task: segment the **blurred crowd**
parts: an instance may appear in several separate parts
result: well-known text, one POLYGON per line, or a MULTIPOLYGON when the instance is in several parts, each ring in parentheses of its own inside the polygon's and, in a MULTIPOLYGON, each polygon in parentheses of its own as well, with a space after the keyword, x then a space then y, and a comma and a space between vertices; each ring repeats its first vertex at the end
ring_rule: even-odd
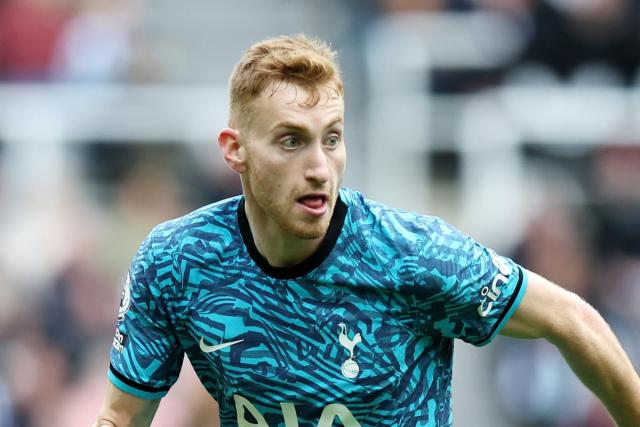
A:
POLYGON ((80 83, 141 82, 150 83, 161 79, 154 57, 154 49, 149 32, 144 26, 144 1, 139 0, 0 0, 0 80, 20 82, 67 82, 80 83))
MULTIPOLYGON (((65 81, 80 82, 145 81, 163 79, 153 61, 154 41, 145 23, 146 4, 145 0, 0 0, 0 79, 12 81, 65 81)), ((628 85, 636 83, 639 62, 640 30, 636 24, 640 16, 640 3, 636 0, 379 0, 374 2, 351 0, 346 3, 345 10, 351 17, 348 25, 362 32, 369 22, 386 15, 404 13, 470 12, 483 11, 496 14, 516 25, 525 45, 505 68, 511 69, 527 65, 540 66, 554 78, 562 80, 587 79, 594 74, 606 83, 628 85)), ((480 82, 496 85, 496 79, 477 79, 458 81, 457 90, 475 90, 480 82)), ((360 38, 361 34, 348 33, 351 38, 360 38)), ((282 1, 279 7, 286 8, 288 3, 282 1)))
MULTIPOLYGON (((608 322, 622 343, 637 368, 640 363, 640 192, 634 183, 640 183, 640 148, 612 145, 596 149, 580 161, 547 157, 539 168, 550 175, 542 208, 531 218, 521 242, 513 255, 520 263, 583 297, 598 309, 608 322), (568 202, 566 191, 558 189, 557 179, 577 182, 578 188, 571 191, 581 193, 581 202, 568 202)), ((555 348, 545 341, 526 342, 505 339, 499 341, 496 351, 495 368, 497 373, 496 380, 502 404, 515 424, 524 426, 607 427, 613 425, 600 404, 573 375, 555 348)), ((532 163, 541 162, 539 153, 532 163)))
MULTIPOLYGON (((183 153, 172 146, 158 147, 96 143, 83 149, 81 155, 84 168, 74 180, 67 183, 61 200, 37 201, 26 212, 10 212, 0 208, 2 223, 0 229, 6 243, 0 257, 0 277, 3 293, 0 306, 0 426, 86 426, 96 414, 104 394, 108 354, 115 329, 115 313, 128 265, 141 241, 155 224, 180 215, 199 206, 240 192, 239 181, 231 174, 214 174, 202 167, 197 157, 205 154, 213 159, 213 152, 183 153)), ((175 389, 181 405, 162 407, 159 426, 194 425, 198 410, 193 409, 204 395, 202 388, 194 387, 195 381, 183 381, 188 386, 175 389)), ((211 418, 212 403, 205 400, 205 406, 211 418)))
MULTIPOLYGON (((79 167, 66 177, 64 191, 53 198, 41 193, 16 202, 2 181, 3 140, 0 143, 0 290, 0 427, 83 426, 92 420, 102 400, 120 290, 132 255, 152 226, 194 208, 240 192, 239 180, 221 164, 214 147, 188 147, 177 141, 148 145, 107 141, 88 141, 72 153, 79 167)), ((571 198, 547 177, 543 202, 531 216, 522 238, 511 255, 522 265, 553 280, 589 300, 606 317, 634 361, 640 368, 640 146, 637 141, 607 141, 580 155, 537 148, 533 140, 524 156, 533 174, 556 177, 576 184, 571 198)), ((534 81, 632 88, 639 83, 640 47, 640 0, 379 0, 375 2, 351 0, 347 11, 361 21, 349 35, 352 54, 356 56, 369 24, 390 14, 488 11, 512 22, 521 31, 522 46, 510 60, 492 69, 440 69, 431 76, 433 93, 465 94, 533 76, 534 81)), ((158 62, 152 35, 144 30, 144 18, 152 4, 129 0, 0 0, 0 82, 129 83, 153 83, 166 79, 158 62)), ((499 340, 495 347, 497 405, 509 418, 509 425, 524 427, 607 427, 612 425, 598 403, 572 376, 555 349, 545 343, 499 340)), ((186 367, 185 376, 169 394, 178 397, 162 405, 156 426, 189 427, 214 425, 215 407, 186 367)), ((278 1, 281 8, 292 7, 288 1, 278 1)))

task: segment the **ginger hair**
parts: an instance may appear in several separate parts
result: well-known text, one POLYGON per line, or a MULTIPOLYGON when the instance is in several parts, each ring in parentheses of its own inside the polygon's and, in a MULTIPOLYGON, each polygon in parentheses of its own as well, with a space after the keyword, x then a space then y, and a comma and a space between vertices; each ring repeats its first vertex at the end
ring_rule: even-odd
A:
POLYGON ((343 97, 343 84, 337 60, 337 55, 324 41, 308 38, 302 34, 294 36, 282 36, 258 42, 249 48, 235 67, 230 79, 230 126, 235 127, 242 125, 249 126, 252 118, 252 103, 271 84, 271 95, 279 90, 282 85, 293 84, 304 89, 309 93, 309 97, 300 104, 306 107, 314 107, 320 100, 324 89, 329 96, 343 97))

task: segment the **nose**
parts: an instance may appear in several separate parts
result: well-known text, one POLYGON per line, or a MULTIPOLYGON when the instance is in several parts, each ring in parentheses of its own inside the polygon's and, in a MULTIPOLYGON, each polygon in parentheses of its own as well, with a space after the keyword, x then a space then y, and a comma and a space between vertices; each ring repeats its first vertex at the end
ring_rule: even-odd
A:
POLYGON ((321 144, 314 144, 309 147, 305 173, 305 179, 320 184, 324 184, 329 181, 330 175, 329 160, 326 153, 321 144))

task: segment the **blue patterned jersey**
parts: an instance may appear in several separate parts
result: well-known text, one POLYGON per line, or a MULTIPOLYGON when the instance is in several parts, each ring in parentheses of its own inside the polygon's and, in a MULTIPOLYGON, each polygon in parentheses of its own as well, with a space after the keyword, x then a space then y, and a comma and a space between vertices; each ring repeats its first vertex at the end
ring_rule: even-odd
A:
POLYGON ((110 380, 120 389, 143 398, 162 398, 177 379, 185 352, 207 390, 219 404, 222 426, 450 426, 453 339, 458 338, 476 345, 487 344, 507 321, 526 291, 526 272, 512 261, 475 242, 440 219, 396 210, 366 199, 359 193, 342 188, 329 229, 319 249, 303 263, 289 268, 272 268, 256 249, 244 209, 244 198, 237 197, 218 202, 156 227, 141 246, 133 262, 122 297, 116 334, 111 352, 110 380))

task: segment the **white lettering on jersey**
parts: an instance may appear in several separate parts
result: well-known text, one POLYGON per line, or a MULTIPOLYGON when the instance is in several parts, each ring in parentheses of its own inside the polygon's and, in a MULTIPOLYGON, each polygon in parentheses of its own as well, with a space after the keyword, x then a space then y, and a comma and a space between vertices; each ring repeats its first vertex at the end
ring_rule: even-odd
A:
POLYGON ((508 277, 512 271, 512 267, 508 260, 497 254, 493 250, 489 250, 493 265, 498 269, 499 273, 494 278, 490 287, 485 285, 481 290, 481 294, 484 298, 481 302, 477 309, 479 316, 484 317, 488 316, 491 312, 493 304, 501 293, 501 291, 498 286, 508 282, 508 277))
POLYGON ((266 421, 262 415, 256 407, 247 399, 237 394, 233 396, 235 404, 237 417, 237 423, 238 427, 269 427, 266 421), (256 423, 253 423, 246 420, 245 415, 246 411, 250 412, 253 417, 256 421, 256 423))
MULTIPOLYGON (((236 410, 238 427, 269 427, 269 425, 258 409, 247 399, 242 396, 235 394, 234 399, 236 410), (247 411, 255 418, 255 422, 250 422, 244 417, 247 411)), ((341 404, 329 404, 322 411, 317 427, 329 427, 333 426, 333 422, 336 417, 340 420, 341 424, 346 427, 361 427, 361 425, 354 417, 346 406, 341 404)), ((298 427, 299 423, 294 403, 286 402, 282 402, 280 405, 282 412, 285 427, 298 427)))
POLYGON ((342 425, 346 427, 361 427, 360 423, 354 417, 346 406, 339 404, 330 404, 325 407, 322 413, 319 421, 317 427, 331 427, 335 424, 333 422, 336 416, 338 417, 342 425))
POLYGON ((498 284, 503 284, 508 282, 508 278, 503 275, 499 273, 495 277, 492 283, 490 289, 488 285, 481 289, 481 295, 485 297, 480 304, 477 309, 478 314, 482 317, 485 317, 489 315, 492 309, 493 304, 501 293, 501 291, 498 287, 498 284))
POLYGON ((118 352, 122 353, 126 344, 128 336, 120 331, 121 330, 117 329, 116 330, 112 345, 118 352))

